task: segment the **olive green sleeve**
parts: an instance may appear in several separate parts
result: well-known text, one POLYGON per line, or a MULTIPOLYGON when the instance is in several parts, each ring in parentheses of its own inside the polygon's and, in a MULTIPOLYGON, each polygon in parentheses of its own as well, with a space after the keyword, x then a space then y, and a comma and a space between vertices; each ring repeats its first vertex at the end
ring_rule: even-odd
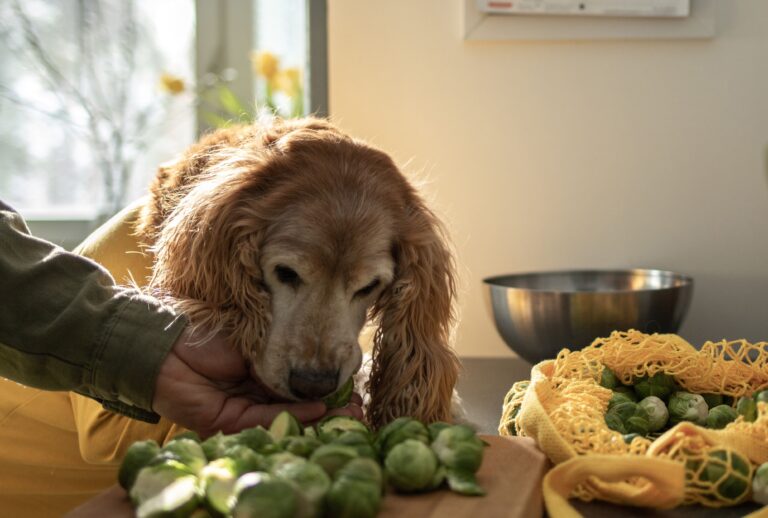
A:
POLYGON ((98 400, 107 408, 142 420, 157 421, 157 415, 150 411, 159 366, 187 323, 167 307, 135 290, 117 287, 107 271, 91 260, 68 252, 46 241, 31 236, 23 219, 0 201, 0 376, 37 388, 61 391, 71 390, 98 400))

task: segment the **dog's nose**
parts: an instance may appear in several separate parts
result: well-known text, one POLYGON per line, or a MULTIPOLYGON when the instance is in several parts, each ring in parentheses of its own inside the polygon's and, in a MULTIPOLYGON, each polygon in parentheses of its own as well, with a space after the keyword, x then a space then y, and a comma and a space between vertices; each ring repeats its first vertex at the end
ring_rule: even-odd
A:
POLYGON ((308 370, 290 369, 289 386, 292 393, 299 398, 309 400, 317 400, 332 393, 336 389, 338 382, 339 371, 323 370, 308 370))

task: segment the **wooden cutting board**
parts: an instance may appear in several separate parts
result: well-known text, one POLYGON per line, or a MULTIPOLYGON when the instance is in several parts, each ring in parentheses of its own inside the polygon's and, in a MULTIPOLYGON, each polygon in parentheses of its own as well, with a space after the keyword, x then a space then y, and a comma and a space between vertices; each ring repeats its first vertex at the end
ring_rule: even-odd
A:
MULTIPOLYGON (((510 438, 495 436, 481 436, 490 446, 485 450, 483 462, 477 475, 479 483, 488 493, 483 497, 472 497, 457 495, 445 489, 425 494, 409 495, 387 494, 377 518, 403 518, 407 517, 432 518, 456 518, 460 517, 493 518, 537 517, 542 516, 543 505, 541 493, 541 481, 547 468, 547 459, 535 446, 533 440, 526 438, 510 438)), ((132 508, 125 492, 118 485, 113 487, 69 513, 65 518, 128 518, 133 516, 132 508)))

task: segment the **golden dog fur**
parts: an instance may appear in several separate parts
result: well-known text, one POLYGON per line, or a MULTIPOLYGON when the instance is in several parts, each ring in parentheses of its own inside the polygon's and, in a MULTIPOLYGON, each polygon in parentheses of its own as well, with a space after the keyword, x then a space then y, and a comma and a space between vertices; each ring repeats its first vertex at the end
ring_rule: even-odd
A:
POLYGON ((343 364, 341 382, 360 366, 357 336, 365 320, 376 324, 371 375, 366 388, 371 397, 366 417, 374 428, 405 414, 427 421, 450 420, 451 395, 457 379, 458 361, 449 344, 454 318, 455 281, 453 261, 442 226, 387 154, 348 136, 326 121, 311 118, 260 125, 234 127, 213 132, 188 150, 180 160, 159 170, 137 229, 142 242, 156 253, 150 290, 172 303, 195 324, 226 333, 254 366, 254 371, 275 394, 292 399, 269 370, 272 365, 291 365, 313 358, 324 367, 343 364), (282 256, 294 260, 302 280, 306 275, 317 288, 311 296, 298 295, 304 280, 286 287, 271 276, 282 256), (275 337, 275 290, 286 290, 288 318, 301 314, 301 321, 281 325, 280 337, 275 337), (348 322, 329 331, 337 317, 348 322))

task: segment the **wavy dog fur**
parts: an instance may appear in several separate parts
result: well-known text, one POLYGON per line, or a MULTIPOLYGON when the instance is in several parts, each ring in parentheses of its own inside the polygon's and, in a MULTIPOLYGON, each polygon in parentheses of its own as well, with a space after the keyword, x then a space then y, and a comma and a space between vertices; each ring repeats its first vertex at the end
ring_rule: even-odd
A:
POLYGON ((143 243, 154 251, 156 259, 149 289, 174 304, 193 324, 225 332, 252 363, 270 365, 266 347, 272 320, 272 294, 266 284, 262 252, 276 239, 288 246, 295 240, 301 243, 322 270, 346 275, 371 241, 383 241, 393 272, 367 307, 366 318, 377 326, 374 337, 373 364, 367 388, 371 397, 366 418, 375 428, 406 414, 427 421, 450 419, 451 396, 457 378, 458 362, 449 344, 454 321, 455 278, 453 261, 442 226, 387 154, 348 136, 326 121, 309 118, 222 129, 204 137, 173 164, 161 167, 151 187, 150 202, 143 208, 137 231, 143 243))

